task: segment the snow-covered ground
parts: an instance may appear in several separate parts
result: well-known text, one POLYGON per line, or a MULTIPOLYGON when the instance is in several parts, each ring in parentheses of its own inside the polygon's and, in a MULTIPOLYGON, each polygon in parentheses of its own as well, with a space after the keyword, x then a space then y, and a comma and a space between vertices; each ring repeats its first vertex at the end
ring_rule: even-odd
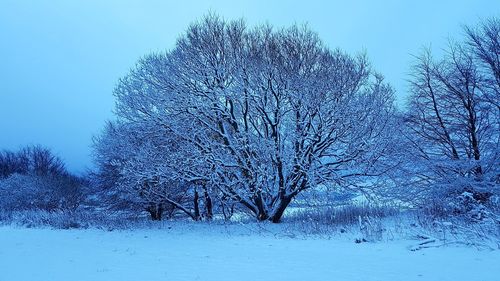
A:
POLYGON ((70 281, 87 280, 91 281, 134 280, 232 280, 236 281, 293 280, 385 280, 389 281, 436 280, 500 281, 500 250, 481 250, 471 247, 457 245, 411 251, 407 247, 417 242, 403 239, 373 243, 354 243, 349 234, 330 239, 317 237, 303 238, 292 238, 263 231, 259 233, 258 226, 248 232, 247 226, 195 225, 184 226, 175 224, 171 227, 107 231, 95 229, 74 230, 33 229, 8 226, 0 227, 0 281, 70 281))

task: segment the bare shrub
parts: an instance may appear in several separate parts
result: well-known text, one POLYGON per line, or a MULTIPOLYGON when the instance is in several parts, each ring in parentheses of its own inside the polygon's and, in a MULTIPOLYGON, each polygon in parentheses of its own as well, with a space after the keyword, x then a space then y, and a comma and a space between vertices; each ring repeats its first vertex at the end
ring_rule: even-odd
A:
POLYGON ((285 220, 287 222, 314 222, 326 225, 341 226, 355 225, 359 223, 359 218, 382 218, 392 216, 397 214, 400 212, 397 208, 389 206, 381 206, 366 204, 360 205, 350 205, 339 207, 327 207, 310 209, 300 210, 286 215, 285 220))

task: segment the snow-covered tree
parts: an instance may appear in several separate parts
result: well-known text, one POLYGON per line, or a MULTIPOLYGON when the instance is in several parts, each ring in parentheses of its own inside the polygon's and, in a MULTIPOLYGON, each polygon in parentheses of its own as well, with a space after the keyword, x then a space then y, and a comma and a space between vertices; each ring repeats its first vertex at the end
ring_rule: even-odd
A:
POLYGON ((66 169, 62 160, 45 147, 39 146, 28 146, 15 152, 5 150, 0 152, 0 211, 42 210, 47 211, 75 211, 83 200, 83 194, 82 192, 84 183, 82 179, 70 174, 66 169))
POLYGON ((146 123, 134 124, 108 123, 102 134, 95 139, 95 157, 96 163, 99 168, 98 177, 101 181, 101 186, 106 192, 106 197, 121 209, 128 204, 128 208, 135 206, 149 212, 153 220, 161 220, 164 214, 170 217, 177 211, 181 211, 195 220, 200 220, 203 213, 205 218, 212 218, 211 197, 203 184, 193 180, 186 180, 185 174, 180 174, 179 162, 184 160, 179 159, 178 148, 181 144, 175 142, 174 138, 168 136, 168 133, 160 128, 148 127, 146 123), (207 207, 206 212, 200 212, 200 201, 204 202, 203 206, 207 207), (200 200, 200 193, 204 194, 204 200, 200 200))
POLYGON ((423 200, 427 200, 438 193, 441 201, 448 196, 455 197, 465 192, 472 194, 477 201, 484 202, 498 189, 500 170, 500 113, 498 105, 499 95, 498 70, 499 34, 500 28, 499 21, 494 19, 487 22, 478 29, 466 27, 467 36, 465 42, 451 42, 443 57, 439 61, 433 58, 431 52, 427 50, 417 57, 416 62, 412 67, 411 88, 411 95, 405 120, 407 126, 404 134, 409 144, 408 149, 409 154, 408 159, 409 166, 407 179, 420 191, 424 192, 423 200))
POLYGON ((500 61, 499 57, 500 51, 500 18, 496 17, 492 17, 483 21, 477 26, 466 26, 465 31, 466 35, 465 44, 469 50, 481 76, 481 84, 482 92, 485 100, 493 105, 498 111, 497 116, 500 120, 500 61))
POLYGON ((62 160, 52 153, 50 149, 37 145, 34 146, 27 146, 15 152, 6 150, 0 152, 0 178, 8 176, 15 173, 22 174, 33 174, 41 176, 46 176, 50 175, 57 176, 67 175, 68 173, 62 160))
POLYGON ((375 182, 374 178, 396 165, 384 156, 391 147, 393 119, 393 91, 370 67, 364 55, 351 56, 339 50, 331 50, 324 45, 315 33, 301 25, 275 31, 270 25, 249 29, 243 21, 226 21, 212 14, 190 26, 185 34, 179 38, 174 49, 165 53, 145 56, 127 76, 120 80, 115 92, 117 103, 116 111, 120 122, 154 127, 165 131, 164 135, 174 136, 182 145, 175 149, 178 161, 176 173, 189 182, 197 181, 217 190, 223 198, 237 202, 260 220, 280 221, 284 211, 296 195, 305 190, 319 186, 364 188, 375 182))

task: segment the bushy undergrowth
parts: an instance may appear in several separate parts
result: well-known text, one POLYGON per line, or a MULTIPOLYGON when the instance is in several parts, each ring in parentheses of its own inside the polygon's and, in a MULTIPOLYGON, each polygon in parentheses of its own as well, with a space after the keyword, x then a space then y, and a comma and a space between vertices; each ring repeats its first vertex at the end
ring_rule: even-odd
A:
POLYGON ((430 202, 428 207, 417 210, 413 219, 417 225, 440 236, 440 238, 445 240, 460 237, 464 241, 473 241, 478 239, 483 240, 495 240, 500 247, 500 218, 499 205, 493 201, 486 204, 474 204, 474 208, 469 208, 467 212, 463 212, 459 213, 454 209, 440 202, 430 202))
POLYGON ((325 207, 313 209, 304 209, 289 213, 285 216, 284 221, 289 222, 298 222, 302 223, 309 222, 313 222, 328 225, 336 226, 353 225, 359 223, 359 218, 382 218, 395 215, 400 212, 397 208, 389 206, 381 206, 366 204, 360 205, 350 205, 338 207, 325 207))
POLYGON ((436 220, 443 220, 455 218, 473 223, 500 223, 500 197, 496 195, 491 195, 485 200, 471 192, 465 191, 456 195, 457 196, 428 200, 428 203, 420 209, 420 216, 436 220))
POLYGON ((300 209, 289 213, 285 216, 284 221, 290 228, 296 229, 303 233, 317 235, 329 235, 333 233, 342 233, 353 230, 361 235, 356 241, 362 242, 371 241, 378 241, 382 239, 382 235, 385 229, 382 220, 385 218, 395 216, 401 212, 398 208, 390 206, 383 206, 367 204, 349 205, 333 207, 311 208, 300 209))
POLYGON ((340 207, 306 208, 292 211, 286 214, 281 224, 275 224, 268 222, 257 222, 248 216, 236 216, 230 221, 226 221, 221 217, 215 217, 213 221, 207 222, 193 222, 185 218, 175 218, 171 220, 151 221, 146 213, 138 215, 134 212, 111 212, 107 210, 94 210, 82 209, 72 212, 50 212, 39 210, 4 212, 0 212, 0 224, 7 225, 16 225, 24 227, 51 227, 57 229, 94 228, 109 231, 157 228, 166 230, 173 228, 189 229, 199 227, 218 231, 226 229, 230 233, 240 233, 247 230, 249 234, 274 235, 278 237, 301 237, 316 236, 329 238, 334 237, 345 237, 357 243, 366 242, 374 242, 402 237, 413 239, 415 237, 433 237, 444 244, 454 240, 464 244, 473 243, 477 246, 478 241, 495 241, 500 244, 500 224, 489 221, 484 221, 471 223, 462 217, 436 217, 430 214, 428 210, 411 210, 403 211, 398 207, 364 204, 362 205, 348 205, 340 207))
POLYGON ((131 229, 141 221, 147 221, 147 219, 135 217, 124 213, 119 215, 115 214, 109 214, 94 212, 83 211, 63 212, 59 211, 55 212, 51 212, 43 210, 28 210, 24 211, 14 211, 8 212, 4 211, 0 212, 0 224, 7 225, 16 225, 30 228, 33 227, 51 227, 57 229, 93 228, 97 228, 109 230, 118 229, 131 229))
POLYGON ((73 212, 50 212, 42 210, 26 210, 24 211, 1 212, 0 217, 0 223, 5 224, 10 224, 22 226, 30 228, 35 227, 52 227, 58 229, 62 229, 81 228, 87 226, 84 222, 88 221, 89 217, 81 213, 73 212))

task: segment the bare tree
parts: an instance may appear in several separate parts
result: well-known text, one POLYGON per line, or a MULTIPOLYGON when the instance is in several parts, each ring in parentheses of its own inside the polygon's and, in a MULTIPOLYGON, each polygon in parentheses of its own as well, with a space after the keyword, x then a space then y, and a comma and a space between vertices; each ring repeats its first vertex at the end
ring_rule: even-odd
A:
POLYGON ((395 165, 383 156, 390 147, 391 129, 393 122, 393 93, 391 88, 383 82, 381 77, 371 71, 365 56, 352 57, 339 50, 332 51, 325 47, 316 34, 305 27, 295 26, 275 32, 270 26, 261 26, 250 31, 242 20, 227 22, 212 14, 199 22, 192 24, 170 52, 144 57, 130 74, 121 80, 115 91, 118 116, 122 122, 155 124, 184 143, 178 150, 183 161, 178 170, 187 181, 198 181, 217 189, 223 198, 237 202, 246 208, 258 219, 279 222, 285 210, 296 195, 305 190, 319 186, 338 187, 362 187, 375 180, 367 180, 381 174, 395 165))
POLYGON ((500 19, 494 17, 485 20, 476 27, 470 26, 465 26, 464 28, 466 35, 465 44, 469 47, 471 52, 473 55, 480 73, 483 79, 481 84, 485 99, 496 107, 500 112, 500 28, 500 19))
POLYGON ((30 210, 37 209, 48 211, 75 211, 83 200, 83 181, 79 178, 69 173, 65 168, 63 161, 48 149, 41 146, 28 146, 16 152, 6 151, 0 152, 0 195, 1 199, 0 209, 8 211, 30 210))
POLYGON ((23 148, 16 152, 9 151, 5 150, 0 152, 0 177, 6 177, 14 173, 23 174, 34 174, 40 176, 54 175, 55 176, 68 174, 63 161, 51 152, 50 149, 38 145, 36 146, 28 146, 23 148))
POLYGON ((429 49, 416 58, 416 63, 412 66, 411 85, 411 94, 408 111, 405 118, 407 126, 405 135, 408 142, 415 150, 410 150, 412 155, 408 158, 413 164, 409 172, 411 176, 406 178, 414 185, 432 193, 439 192, 446 196, 453 194, 457 196, 465 191, 470 193, 480 201, 486 200, 495 190, 498 179, 500 163, 499 145, 500 141, 500 129, 498 105, 498 84, 496 78, 498 74, 498 32, 500 28, 498 20, 489 20, 478 29, 465 27, 467 37, 465 42, 451 42, 441 60, 434 60, 429 49))
POLYGON ((205 218, 212 218, 211 196, 206 189, 198 180, 187 180, 187 170, 179 167, 181 161, 177 150, 183 144, 174 142, 174 138, 168 136, 167 131, 161 128, 149 127, 145 123, 137 124, 123 124, 114 122, 108 124, 101 136, 95 138, 95 159, 100 171, 98 177, 102 180, 103 188, 107 190, 106 195, 109 199, 109 204, 119 207, 125 204, 136 205, 149 212, 153 220, 161 220, 165 213, 170 218, 178 210, 195 220, 200 220, 203 213, 205 218), (208 206, 205 214, 200 211, 200 191, 203 191, 205 206, 208 206))

